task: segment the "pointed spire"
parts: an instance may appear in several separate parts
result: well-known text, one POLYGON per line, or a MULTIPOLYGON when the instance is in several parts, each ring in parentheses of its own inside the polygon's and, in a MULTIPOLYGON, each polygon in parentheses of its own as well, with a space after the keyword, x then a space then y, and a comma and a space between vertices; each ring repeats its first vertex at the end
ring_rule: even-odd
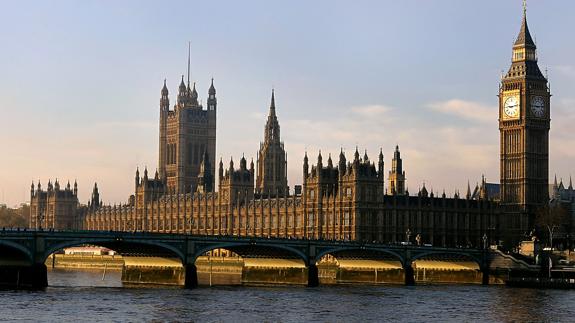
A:
POLYGON ((272 93, 271 97, 270 108, 269 115, 271 116, 275 116, 275 91, 276 90, 272 89, 272 93))
POLYGON ((557 181, 557 177, 555 173, 554 180, 554 186, 557 187, 558 185, 557 181))
POLYGON ((523 15, 521 28, 517 38, 515 42, 514 47, 526 47, 535 48, 536 46, 530 34, 527 22, 526 13, 527 15, 527 8, 526 1, 524 0, 523 5, 523 15))
POLYGON ((193 82, 193 87, 191 92, 191 96, 193 100, 197 101, 198 95, 198 94, 196 90, 196 82, 193 82))
POLYGON ((569 184, 569 188, 568 186, 569 190, 571 190, 573 189, 572 179, 570 174, 569 184))
POLYGON ((164 77, 164 81, 163 86, 161 92, 162 96, 167 96, 169 92, 167 87, 166 80, 164 77))
POLYGON ((365 149, 363 160, 364 162, 368 162, 369 160, 367 153, 367 149, 365 149))
POLYGON ((466 197, 467 199, 471 199, 471 192, 469 180, 468 181, 467 186, 467 190, 466 197))
POLYGON ((357 145, 355 150, 354 157, 354 162, 357 161, 359 161, 359 154, 357 145))
POLYGON ((328 166, 329 168, 333 168, 333 164, 331 156, 331 152, 328 156, 328 166))
POLYGON ((217 94, 216 93, 216 90, 214 86, 214 79, 212 76, 211 80, 211 84, 209 89, 208 94, 213 95, 217 94))

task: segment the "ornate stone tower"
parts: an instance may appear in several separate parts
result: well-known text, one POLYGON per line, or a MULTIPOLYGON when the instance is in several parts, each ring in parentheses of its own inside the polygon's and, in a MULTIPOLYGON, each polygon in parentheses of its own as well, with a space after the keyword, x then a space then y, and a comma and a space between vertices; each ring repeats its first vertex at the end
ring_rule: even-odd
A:
POLYGON ((282 197, 288 194, 287 175, 287 156, 284 149, 284 145, 280 137, 280 127, 276 116, 275 99, 274 91, 272 90, 271 102, 268 117, 265 128, 264 140, 260 145, 257 162, 257 171, 256 190, 258 194, 274 197, 282 197))
POLYGON ((508 217, 504 228, 508 233, 518 236, 532 227, 532 216, 537 208, 548 201, 548 160, 550 117, 550 93, 547 80, 538 67, 537 61, 536 46, 530 34, 526 18, 525 3, 521 28, 513 48, 511 67, 501 82, 499 96, 500 162, 501 202, 508 217))
POLYGON ((394 195, 405 195, 405 171, 403 171, 402 162, 398 145, 397 144, 394 152, 394 156, 392 162, 392 169, 389 173, 389 194, 394 195))
MULTIPOLYGON (((212 82, 208 92, 207 109, 198 102, 198 94, 194 84, 190 89, 189 72, 189 58, 188 60, 188 81, 186 86, 183 75, 179 88, 177 103, 171 111, 169 106, 168 90, 165 81, 161 92, 160 109, 159 177, 166 184, 168 192, 177 193, 184 193, 196 190, 204 152, 213 158, 216 154, 216 108, 217 104, 215 87, 212 82)), ((211 185, 203 184, 214 188, 215 180, 214 169, 210 167, 211 176, 206 177, 212 181, 211 185)))

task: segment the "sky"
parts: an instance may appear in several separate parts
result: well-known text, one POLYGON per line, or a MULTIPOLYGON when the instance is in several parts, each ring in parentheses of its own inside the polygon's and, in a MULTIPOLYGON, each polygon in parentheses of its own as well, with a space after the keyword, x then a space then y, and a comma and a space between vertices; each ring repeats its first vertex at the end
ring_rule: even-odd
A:
MULTIPOLYGON (((484 174, 489 182, 499 182, 498 87, 501 73, 511 64, 511 48, 521 24, 522 0, 242 1, 0 1, 0 121, 0 202, 10 206, 29 201, 30 182, 40 180, 45 189, 48 180, 78 181, 80 202, 86 203, 96 181, 104 203, 123 203, 134 192, 135 167, 156 169, 158 160, 158 127, 160 91, 165 77, 174 103, 181 74, 186 74, 188 40, 191 44, 191 79, 196 81, 201 100, 205 101, 212 76, 218 97, 217 160, 255 156, 262 138, 272 88, 275 88, 277 112, 288 157, 289 186, 302 183, 302 159, 306 149, 314 165, 318 151, 335 158, 342 147, 350 159, 356 146, 375 160, 381 147, 389 170, 395 144, 400 145, 409 190, 415 193, 423 183, 435 191, 465 191, 469 180, 473 186, 484 174)), ((528 21, 532 35, 536 38, 541 70, 548 69, 552 95, 550 145, 550 180, 555 174, 567 182, 575 160, 575 45, 573 41, 575 0, 529 0, 528 21)))

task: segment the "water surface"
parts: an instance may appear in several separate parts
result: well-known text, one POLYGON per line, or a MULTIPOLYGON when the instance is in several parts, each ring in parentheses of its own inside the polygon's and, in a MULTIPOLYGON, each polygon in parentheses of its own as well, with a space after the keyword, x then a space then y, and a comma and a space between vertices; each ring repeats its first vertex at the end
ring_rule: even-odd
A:
POLYGON ((50 286, 44 291, 0 291, 0 320, 58 322, 131 322, 156 321, 237 322, 302 322, 306 321, 333 322, 403 321, 412 322, 501 322, 524 321, 567 322, 575 320, 575 291, 518 289, 501 286, 459 285, 419 286, 412 287, 396 286, 323 286, 312 288, 288 286, 283 287, 253 287, 235 286, 203 287, 192 290, 169 287, 144 287, 130 288, 122 287, 119 271, 108 271, 104 276, 102 271, 54 270, 49 273, 50 286))

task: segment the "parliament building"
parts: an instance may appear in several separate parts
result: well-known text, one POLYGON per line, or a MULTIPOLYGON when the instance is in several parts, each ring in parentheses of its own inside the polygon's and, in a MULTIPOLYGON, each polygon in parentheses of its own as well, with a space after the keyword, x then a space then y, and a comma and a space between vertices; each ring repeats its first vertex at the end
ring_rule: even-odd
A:
POLYGON ((126 204, 112 206, 101 203, 98 187, 94 186, 91 200, 86 206, 78 203, 76 186, 63 189, 50 183, 46 191, 31 184, 31 227, 68 229, 168 232, 189 234, 374 241, 397 243, 407 241, 438 246, 482 247, 487 242, 511 245, 525 238, 534 227, 533 219, 536 209, 549 202, 548 162, 550 117, 550 94, 547 80, 538 67, 535 43, 530 35, 524 11, 520 32, 512 49, 512 62, 508 72, 501 80, 499 96, 500 162, 500 184, 487 183, 485 179, 473 189, 468 185, 466 194, 428 191, 424 184, 417 192, 408 192, 399 146, 394 148, 391 168, 386 172, 383 151, 369 157, 366 151, 361 157, 358 149, 349 157, 341 150, 337 159, 317 153, 303 156, 302 183, 290 189, 287 178, 287 156, 281 137, 275 95, 272 91, 268 115, 256 160, 216 160, 216 125, 217 107, 216 90, 212 80, 205 107, 199 103, 195 83, 181 81, 175 105, 170 106, 169 91, 164 81, 159 106, 159 153, 158 170, 152 175, 145 169, 135 171, 134 193, 126 204))

